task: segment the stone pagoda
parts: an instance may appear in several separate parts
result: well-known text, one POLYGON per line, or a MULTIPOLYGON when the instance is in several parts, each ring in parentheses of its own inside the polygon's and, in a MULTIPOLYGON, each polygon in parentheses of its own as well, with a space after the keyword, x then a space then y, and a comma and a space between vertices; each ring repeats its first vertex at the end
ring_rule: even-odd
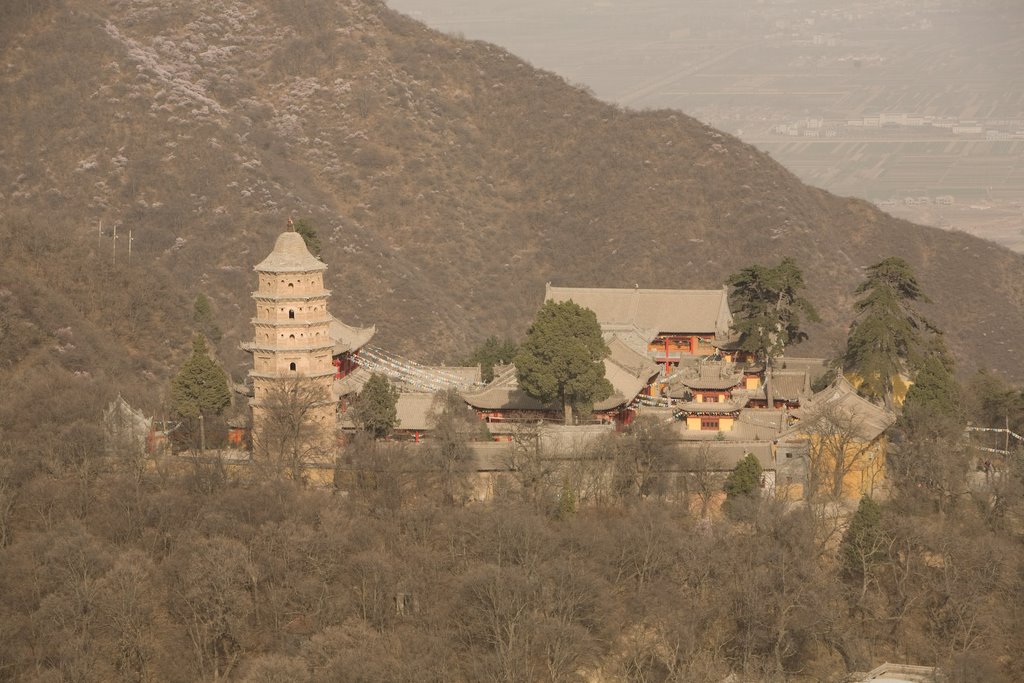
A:
MULTIPOLYGON (((318 455, 325 457, 333 441, 336 419, 331 387, 336 370, 332 362, 333 343, 330 332, 332 318, 327 309, 330 292, 324 288, 323 274, 327 266, 311 254, 299 233, 289 230, 278 237, 272 252, 254 268, 258 275, 258 290, 252 294, 256 307, 254 340, 242 347, 253 354, 253 369, 249 372, 253 386, 252 407, 254 444, 257 452, 266 451, 277 438, 273 421, 275 411, 304 414, 301 443, 286 446, 293 453, 301 449, 303 460, 316 460, 318 455)), ((283 417, 294 423, 295 417, 283 417)))

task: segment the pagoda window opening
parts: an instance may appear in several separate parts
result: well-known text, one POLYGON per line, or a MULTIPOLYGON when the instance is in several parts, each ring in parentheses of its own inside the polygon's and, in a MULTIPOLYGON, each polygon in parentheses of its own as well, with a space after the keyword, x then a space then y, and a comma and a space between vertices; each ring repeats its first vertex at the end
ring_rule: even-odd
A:
POLYGON ((295 317, 295 311, 293 310, 289 310, 288 315, 289 319, 294 319, 295 317))
POLYGON ((289 365, 289 370, 292 371, 296 371, 296 364, 295 362, 291 362, 289 365))
POLYGON ((290 340, 294 340, 295 339, 295 335, 294 334, 290 334, 289 337, 290 340))
POLYGON ((288 288, 290 289, 294 288, 294 283, 290 282, 288 284, 288 288))

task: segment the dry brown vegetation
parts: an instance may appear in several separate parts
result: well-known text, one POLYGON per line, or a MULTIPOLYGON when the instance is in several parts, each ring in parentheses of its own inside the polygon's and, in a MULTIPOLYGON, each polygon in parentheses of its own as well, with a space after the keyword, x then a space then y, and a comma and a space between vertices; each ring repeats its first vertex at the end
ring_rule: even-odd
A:
MULTIPOLYGON (((966 491, 951 502, 939 491, 913 486, 883 506, 881 521, 850 565, 837 550, 836 518, 820 509, 751 499, 733 519, 700 510, 707 492, 680 479, 664 478, 651 487, 632 485, 633 466, 656 450, 671 458, 654 429, 617 439, 613 455, 600 449, 581 458, 569 478, 558 468, 537 471, 529 487, 506 486, 490 504, 463 506, 434 446, 357 443, 339 466, 335 488, 306 488, 271 468, 160 458, 141 473, 132 453, 104 452, 102 438, 87 430, 63 434, 60 449, 14 437, 0 445, 0 669, 5 680, 150 681, 674 681, 721 680, 733 672, 750 681, 842 681, 848 672, 890 660, 942 666, 950 681, 1012 681, 1024 674, 1020 634, 1024 628, 1024 551, 1020 533, 1024 496, 1019 470, 1007 473, 997 496, 966 491), (586 470, 613 465, 603 490, 578 486, 586 470), (626 486, 618 471, 632 473, 626 486)), ((930 444, 930 459, 959 458, 958 440, 930 444)))
MULTIPOLYGON (((53 1, 0 3, 0 453, 0 678, 19 680, 577 680, 581 674, 639 681, 722 679, 730 670, 765 680, 831 680, 884 659, 942 664, 957 681, 1024 678, 1020 476, 1006 477, 992 497, 968 494, 957 462, 924 487, 911 486, 884 511, 885 551, 868 576, 844 576, 828 543, 830 516, 764 505, 743 522, 707 521, 655 475, 660 449, 616 450, 616 486, 573 510, 562 479, 537 466, 526 494, 506 493, 490 506, 454 507, 458 455, 385 449, 354 453, 351 467, 368 470, 347 495, 292 486, 284 476, 248 477, 216 465, 146 470, 105 453, 99 413, 117 393, 159 417, 168 379, 187 353, 194 300, 205 292, 223 324, 219 355, 238 380, 246 367, 236 341, 249 335, 251 272, 291 212, 319 227, 337 314, 353 322, 378 322, 381 343, 406 352, 452 356, 489 335, 518 335, 533 314, 548 278, 571 284, 715 287, 739 266, 792 254, 803 267, 827 325, 812 332, 821 351, 841 336, 859 267, 895 253, 907 259, 937 303, 929 310, 966 366, 985 365, 1020 374, 1011 350, 1024 336, 1024 260, 985 242, 897 222, 866 206, 803 187, 765 156, 676 112, 627 112, 604 104, 492 46, 441 36, 370 1, 53 1), (118 224, 118 261, 111 263, 113 225, 118 224), (135 238, 130 266, 125 243, 128 228, 135 238), (440 465, 447 476, 422 476, 440 465)), ((960 447, 936 441, 920 447, 905 469, 917 477, 926 458, 956 458, 960 447)), ((691 495, 710 499, 710 481, 697 478, 691 495)))
MULTIPOLYGON (((47 225, 81 243, 69 260, 96 264, 111 253, 111 231, 117 223, 123 260, 128 229, 133 229, 135 266, 172 273, 179 298, 206 292, 223 320, 222 358, 237 379, 245 367, 235 342, 248 335, 250 266, 264 256, 290 213, 309 219, 321 232, 335 311, 353 323, 378 323, 379 341, 400 351, 450 359, 489 335, 518 336, 539 303, 545 280, 584 285, 718 287, 727 274, 754 261, 793 256, 804 270, 826 322, 814 330, 808 352, 833 353, 849 318, 850 293, 864 266, 893 254, 906 258, 935 298, 932 314, 966 369, 986 365, 1019 376, 1019 364, 1008 363, 1024 335, 1024 259, 980 240, 920 227, 887 217, 866 204, 807 188, 763 154, 676 111, 631 112, 605 104, 491 45, 440 35, 369 0, 187 3, 144 0, 53 2, 5 2, 0 80, 0 210, 14 241, 30 241, 27 225, 47 225)), ((5 262, 5 279, 19 277, 20 261, 5 262)))

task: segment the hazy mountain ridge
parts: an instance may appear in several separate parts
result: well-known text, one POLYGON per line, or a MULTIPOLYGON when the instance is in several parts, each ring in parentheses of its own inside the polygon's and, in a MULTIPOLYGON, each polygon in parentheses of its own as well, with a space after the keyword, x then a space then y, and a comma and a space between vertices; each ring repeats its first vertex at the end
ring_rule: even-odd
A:
MULTIPOLYGON (((492 46, 440 35, 373 2, 189 2, 88 0, 8 8, 0 83, 6 95, 0 105, 0 206, 16 241, 44 222, 81 246, 61 252, 84 267, 111 258, 111 227, 119 222, 118 273, 127 267, 125 230, 133 229, 133 268, 167 275, 170 292, 148 306, 183 305, 204 290, 225 320, 221 351, 238 377, 245 367, 235 342, 250 335, 252 265, 265 255, 289 214, 310 218, 322 233, 333 312, 354 323, 377 323, 380 343, 422 358, 450 357, 488 334, 520 334, 540 302, 545 281, 571 285, 715 287, 740 266, 793 254, 807 272, 812 296, 826 319, 802 353, 830 353, 844 335, 860 268, 893 253, 910 260, 935 303, 929 311, 964 365, 995 366, 1021 379, 1013 354, 1024 332, 1024 259, 987 242, 895 220, 866 204, 805 187, 765 155, 676 111, 624 112, 492 46)), ((160 315, 149 309, 141 325, 156 328, 133 338, 115 330, 115 339, 146 353, 150 336, 172 346, 185 340, 187 311, 160 315)), ((95 301, 81 299, 75 310, 102 327, 95 301)))

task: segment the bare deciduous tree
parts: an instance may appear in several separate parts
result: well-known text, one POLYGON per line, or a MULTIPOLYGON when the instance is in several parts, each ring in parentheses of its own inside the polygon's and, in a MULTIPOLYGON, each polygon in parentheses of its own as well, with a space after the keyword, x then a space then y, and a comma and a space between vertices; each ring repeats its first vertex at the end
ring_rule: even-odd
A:
POLYGON ((263 400, 263 417, 254 428, 254 449, 257 454, 265 455, 271 468, 286 471, 294 481, 302 481, 304 477, 304 465, 311 461, 331 462, 330 448, 333 426, 324 424, 318 420, 319 410, 330 399, 323 386, 307 378, 300 377, 275 383, 263 400))
POLYGON ((668 427, 662 422, 653 418, 641 417, 634 422, 627 437, 619 440, 619 446, 616 458, 617 468, 617 488, 624 495, 644 498, 664 492, 664 471, 668 460, 670 447, 668 427))
POLYGON ((861 477, 868 477, 866 481, 857 481, 860 488, 870 492, 878 482, 871 478, 875 470, 871 467, 874 459, 881 456, 877 441, 866 434, 870 431, 861 418, 831 406, 825 406, 805 418, 803 431, 808 438, 809 469, 806 496, 807 500, 816 501, 822 496, 832 500, 837 500, 843 497, 848 481, 854 473, 861 472, 861 477))
POLYGON ((456 390, 452 389, 438 394, 435 398, 430 417, 432 427, 429 450, 434 465, 437 469, 442 498, 446 504, 451 505, 461 501, 467 496, 469 488, 469 477, 472 464, 472 452, 469 446, 470 439, 480 432, 480 423, 456 390))
POLYGON ((712 454, 711 447, 707 444, 702 444, 699 448, 683 455, 681 462, 684 472, 684 490, 687 495, 694 494, 699 502, 699 515, 701 520, 707 521, 710 517, 710 505, 712 500, 723 492, 723 476, 718 472, 721 468, 719 459, 712 454))
POLYGON ((557 470, 555 461, 546 452, 541 438, 542 422, 517 422, 514 427, 511 434, 513 444, 508 457, 508 466, 519 485, 524 498, 535 505, 540 506, 552 503, 556 498, 560 483, 555 481, 557 470))
POLYGON ((247 550, 241 543, 231 538, 189 538, 182 545, 168 570, 169 607, 171 615, 185 627, 192 649, 192 665, 198 678, 215 681, 230 676, 244 650, 244 632, 252 606, 250 591, 247 550))

